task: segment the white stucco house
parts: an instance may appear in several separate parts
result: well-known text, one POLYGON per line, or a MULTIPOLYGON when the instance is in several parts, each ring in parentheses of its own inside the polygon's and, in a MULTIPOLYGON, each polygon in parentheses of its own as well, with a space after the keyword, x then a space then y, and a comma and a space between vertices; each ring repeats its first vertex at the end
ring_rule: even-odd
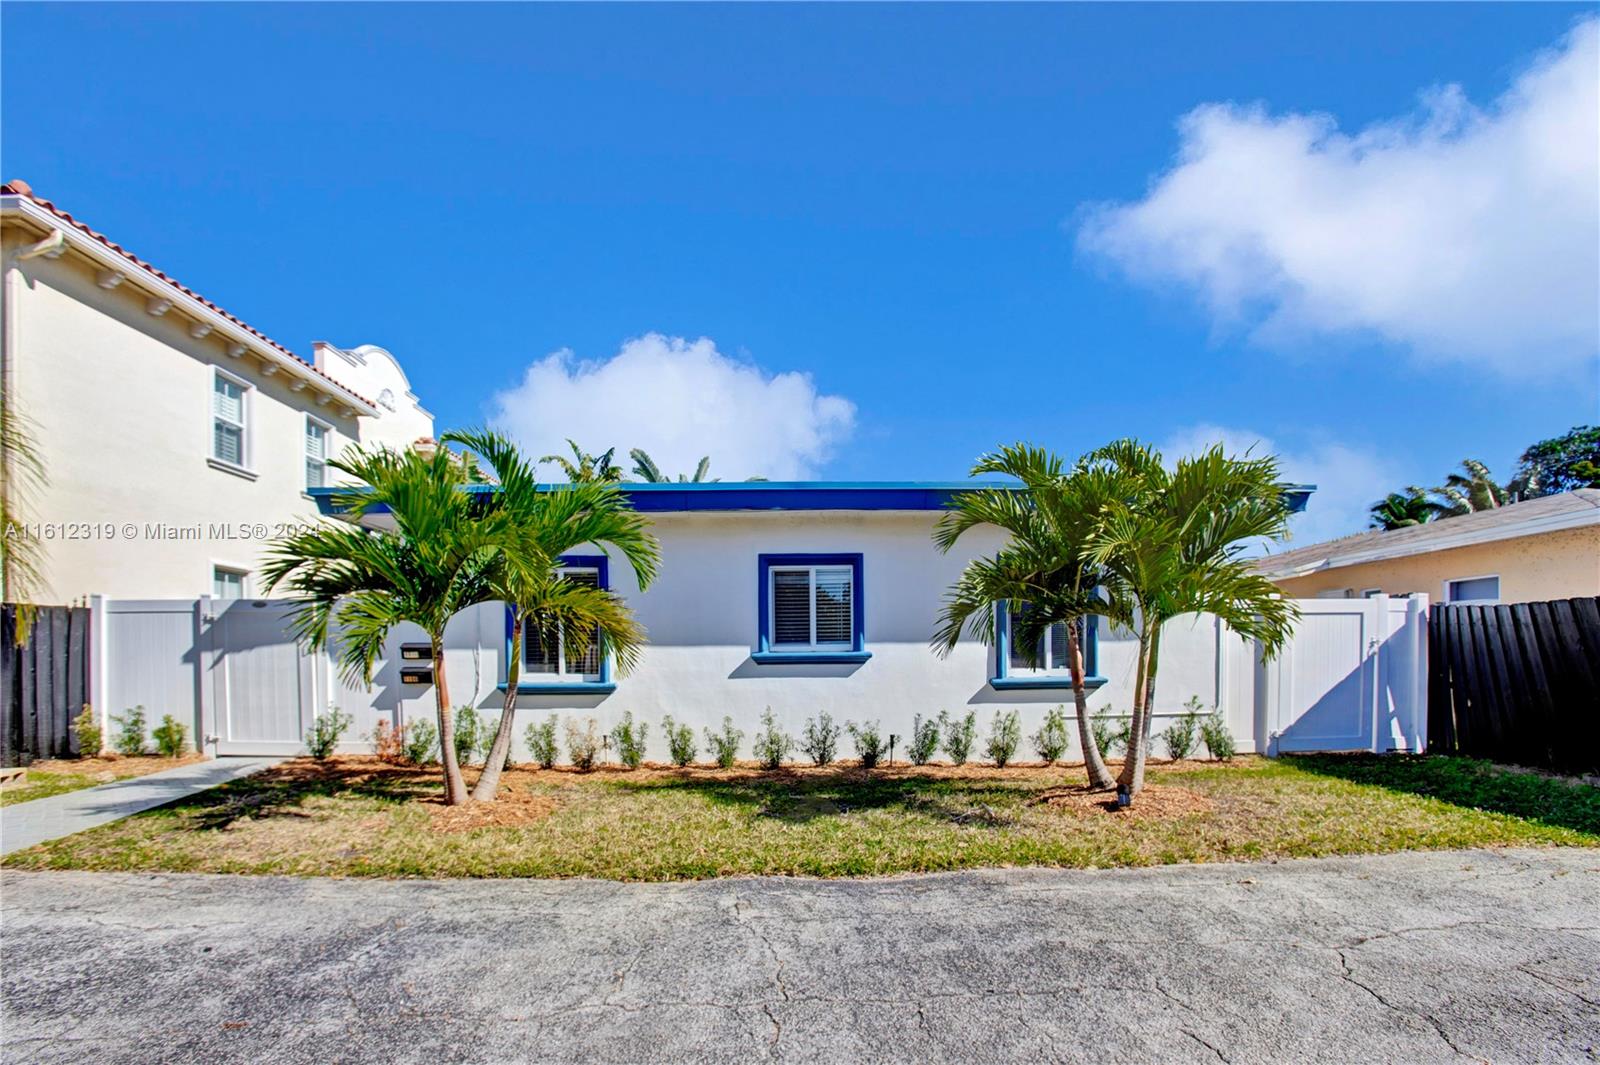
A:
MULTIPOLYGON (((505 604, 489 602, 462 612, 446 630, 446 666, 453 698, 497 718, 503 703, 509 655, 521 655, 518 718, 592 717, 608 729, 627 711, 650 723, 649 757, 667 758, 659 723, 666 714, 697 728, 717 725, 726 714, 749 735, 768 706, 784 729, 798 736, 807 719, 825 710, 837 721, 877 721, 904 746, 915 716, 976 712, 985 730, 996 711, 1019 710, 1026 735, 1036 731, 1048 709, 1072 702, 1063 626, 1049 636, 1037 663, 1012 643, 1004 617, 996 648, 966 637, 944 658, 929 648, 944 596, 969 560, 997 551, 1005 535, 998 529, 973 530, 947 555, 932 540, 934 525, 955 494, 979 483, 752 482, 623 485, 634 507, 650 517, 662 551, 659 577, 641 593, 627 564, 593 547, 565 558, 569 574, 618 592, 636 613, 649 635, 637 669, 620 677, 596 646, 575 669, 562 654, 533 640, 512 648, 505 604)), ((1180 713, 1189 699, 1225 709, 1244 750, 1255 749, 1255 650, 1211 618, 1198 616, 1173 623, 1166 632, 1157 711, 1164 718, 1180 713)), ((435 713, 421 629, 397 632, 371 688, 312 678, 355 722, 352 733, 435 713), (403 657, 408 642, 418 657, 403 657)), ((1092 620, 1084 635, 1092 709, 1126 713, 1132 701, 1134 637, 1092 620)), ((274 724, 261 715, 249 753, 292 741, 319 706, 308 697, 301 718, 274 724)), ((272 629, 277 621, 240 603, 227 612, 242 626, 272 629)), ((333 488, 311 492, 328 515, 337 515, 333 488)), ((382 529, 388 517, 378 512, 365 520, 382 529)))
MULTIPOLYGON (((307 360, 33 192, 24 181, 0 185, 0 251, 3 255, 3 338, 0 342, 0 390, 8 409, 25 417, 48 478, 24 499, 25 531, 45 541, 43 583, 33 597, 41 603, 63 603, 97 595, 125 598, 253 595, 260 547, 267 537, 318 514, 307 490, 329 483, 326 461, 354 441, 402 446, 432 433, 432 416, 420 405, 395 357, 369 344, 346 350, 319 341, 307 360)), ((0 455, 0 486, 17 491, 14 456, 0 455)))

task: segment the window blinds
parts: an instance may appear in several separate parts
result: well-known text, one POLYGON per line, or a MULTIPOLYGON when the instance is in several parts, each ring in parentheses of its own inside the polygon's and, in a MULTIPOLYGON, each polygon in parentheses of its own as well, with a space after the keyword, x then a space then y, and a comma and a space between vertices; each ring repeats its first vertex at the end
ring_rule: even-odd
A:
POLYGON ((801 647, 851 645, 853 641, 853 570, 850 566, 836 567, 774 568, 771 575, 772 589, 771 643, 776 646, 801 647))

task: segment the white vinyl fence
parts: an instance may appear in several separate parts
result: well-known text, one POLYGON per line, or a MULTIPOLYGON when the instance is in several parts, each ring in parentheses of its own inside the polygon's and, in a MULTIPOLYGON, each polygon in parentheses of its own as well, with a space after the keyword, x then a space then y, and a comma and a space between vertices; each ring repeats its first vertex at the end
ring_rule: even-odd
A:
MULTIPOLYGON (((380 720, 392 725, 434 715, 433 688, 402 682, 400 644, 426 642, 421 629, 403 625, 390 642, 369 686, 343 678, 326 652, 307 653, 292 640, 283 601, 199 599, 163 601, 94 600, 93 688, 96 707, 106 719, 142 705, 152 726, 169 713, 188 724, 209 754, 296 754, 314 717, 334 706, 354 719, 341 748, 351 752, 370 750, 366 738, 380 720)), ((1222 710, 1242 750, 1269 754, 1339 750, 1422 750, 1426 730, 1426 599, 1300 600, 1302 620, 1281 656, 1263 664, 1254 647, 1206 615, 1171 622, 1164 633, 1155 731, 1159 732, 1191 697, 1222 710)), ((649 757, 667 757, 659 722, 666 713, 699 732, 730 714, 749 737, 763 708, 773 706, 782 727, 797 734, 807 716, 825 708, 839 721, 877 719, 885 732, 909 737, 913 716, 974 710, 986 730, 993 710, 1018 709, 1026 736, 1036 730, 1047 709, 1072 702, 1070 690, 996 692, 974 673, 973 656, 939 659, 923 646, 885 645, 861 670, 895 671, 886 689, 880 675, 872 689, 852 688, 851 676, 765 676, 756 686, 718 657, 715 669, 696 668, 695 646, 646 647, 640 668, 611 693, 529 694, 518 699, 519 717, 594 716, 606 730, 627 710, 650 723, 649 757), (969 693, 957 703, 945 697, 949 691, 969 693), (883 690, 905 693, 886 700, 883 690)), ((455 704, 473 704, 493 722, 503 706, 505 612, 501 604, 480 604, 455 618, 446 633, 448 679, 455 704)), ((1125 713, 1130 703, 1135 646, 1131 635, 1101 627, 1098 662, 1107 682, 1091 695, 1091 712, 1125 713)))

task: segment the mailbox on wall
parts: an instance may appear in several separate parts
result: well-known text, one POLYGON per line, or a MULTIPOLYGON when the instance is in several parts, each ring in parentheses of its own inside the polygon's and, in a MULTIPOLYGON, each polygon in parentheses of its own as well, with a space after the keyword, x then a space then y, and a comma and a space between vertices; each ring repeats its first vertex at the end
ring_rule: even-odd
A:
POLYGON ((431 667, 423 667, 414 667, 402 668, 400 672, 400 680, 403 685, 433 685, 433 671, 431 667))

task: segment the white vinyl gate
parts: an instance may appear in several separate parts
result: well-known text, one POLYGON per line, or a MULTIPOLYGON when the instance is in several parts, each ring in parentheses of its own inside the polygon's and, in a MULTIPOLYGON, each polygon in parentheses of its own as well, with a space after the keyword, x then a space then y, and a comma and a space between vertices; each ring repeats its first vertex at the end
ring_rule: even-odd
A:
POLYGON ((133 707, 144 707, 149 727, 155 727, 167 713, 187 725, 209 753, 224 755, 292 754, 302 750, 305 732, 317 712, 334 698, 331 664, 326 653, 306 653, 295 643, 287 621, 288 606, 280 601, 161 600, 157 601, 96 600, 94 604, 98 640, 94 683, 96 703, 105 722, 133 707))
POLYGON ((1369 598, 1300 600, 1301 621, 1279 657, 1258 667, 1257 722, 1266 734, 1258 737, 1258 748, 1269 754, 1321 751, 1422 751, 1426 742, 1426 597, 1396 598, 1377 596, 1369 598))
POLYGON ((302 747, 304 736, 316 715, 330 702, 330 663, 327 653, 306 653, 292 640, 288 607, 283 602, 240 600, 213 603, 202 670, 209 688, 207 704, 218 754, 292 754, 302 747))

